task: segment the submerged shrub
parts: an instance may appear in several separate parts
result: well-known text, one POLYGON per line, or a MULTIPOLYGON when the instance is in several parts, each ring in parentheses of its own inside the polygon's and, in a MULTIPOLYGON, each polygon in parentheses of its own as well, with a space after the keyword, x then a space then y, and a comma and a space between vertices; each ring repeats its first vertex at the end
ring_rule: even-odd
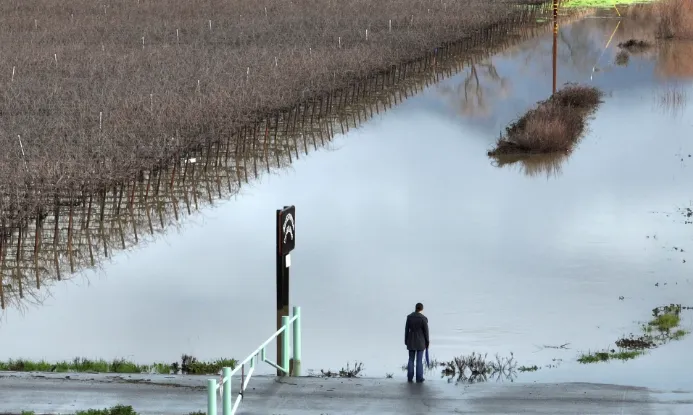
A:
POLYGON ((601 102, 602 92, 594 87, 575 85, 571 84, 553 94, 549 99, 539 102, 538 105, 506 128, 506 134, 497 141, 495 150, 489 151, 488 155, 496 157, 509 154, 539 154, 569 152, 580 137, 584 131, 587 116, 596 109, 601 102))

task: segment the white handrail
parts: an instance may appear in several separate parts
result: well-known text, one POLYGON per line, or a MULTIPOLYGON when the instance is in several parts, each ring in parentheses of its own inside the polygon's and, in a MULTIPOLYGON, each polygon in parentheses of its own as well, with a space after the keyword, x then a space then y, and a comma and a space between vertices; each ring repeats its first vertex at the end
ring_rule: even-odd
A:
MULTIPOLYGON (((283 332, 288 328, 284 326, 278 330, 263 343, 243 361, 237 364, 235 368, 231 372, 229 376, 233 376, 235 374, 247 363, 252 359, 256 357, 264 348, 268 346, 270 342, 279 336, 283 332)), ((216 387, 217 389, 221 388, 223 383, 226 381, 227 377, 222 377, 216 387)), ((298 315, 295 315, 289 319, 289 324, 293 325, 294 322, 298 319, 298 315)), ((280 366, 278 369, 283 370, 280 366)), ((272 366, 276 366, 276 364, 272 366)))
POLYGON ((259 356, 261 360, 285 374, 295 376, 300 376, 301 347, 301 322, 300 307, 293 307, 293 317, 286 316, 282 317, 283 326, 279 329, 233 369, 229 367, 224 367, 218 383, 216 379, 208 379, 208 415, 217 415, 217 390, 221 396, 224 415, 233 415, 237 410, 254 371, 259 356), (274 339, 279 337, 283 332, 281 352, 282 350, 281 362, 273 362, 266 358, 266 348, 274 339), (250 365, 250 369, 242 381, 239 393, 231 405, 231 382, 233 375, 244 369, 246 364, 250 365), (289 346, 289 327, 293 328, 293 373, 290 373, 289 346))

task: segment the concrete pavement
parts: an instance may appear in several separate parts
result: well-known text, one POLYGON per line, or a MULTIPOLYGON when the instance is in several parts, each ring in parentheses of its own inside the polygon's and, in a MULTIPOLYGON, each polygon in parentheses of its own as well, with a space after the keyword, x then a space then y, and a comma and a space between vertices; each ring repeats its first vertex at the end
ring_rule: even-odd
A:
MULTIPOLYGON (((577 383, 540 384, 494 384, 456 385, 433 378, 423 384, 409 384, 401 379, 329 379, 310 377, 276 379, 272 377, 253 377, 238 413, 247 415, 342 414, 578 414, 693 414, 693 393, 681 391, 671 392, 616 385, 577 383)), ((66 414, 85 409, 109 407, 117 404, 132 405, 139 414, 167 414, 174 415, 206 410, 206 376, 126 375, 118 376, 103 374, 33 374, 4 372, 0 374, 0 414, 19 414, 23 410, 34 411, 38 414, 66 414)), ((234 397, 240 380, 235 379, 234 397)))

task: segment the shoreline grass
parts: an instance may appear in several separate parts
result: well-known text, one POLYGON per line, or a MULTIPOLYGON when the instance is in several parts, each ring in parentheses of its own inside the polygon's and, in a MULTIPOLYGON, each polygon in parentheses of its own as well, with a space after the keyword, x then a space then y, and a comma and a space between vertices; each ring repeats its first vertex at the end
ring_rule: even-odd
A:
POLYGON ((570 152, 583 133, 586 126, 587 116, 594 112, 601 102, 602 92, 594 87, 572 84, 568 84, 562 89, 557 91, 546 100, 539 102, 536 107, 530 110, 517 120, 506 127, 506 135, 499 138, 494 149, 488 152, 488 156, 497 158, 502 156, 522 154, 522 155, 562 153, 570 152))
POLYGON ((681 311, 688 308, 675 304, 657 307, 652 310, 653 319, 641 324, 642 334, 637 336, 631 334, 629 337, 623 337, 616 340, 615 344, 617 348, 597 351, 589 351, 579 355, 577 361, 584 364, 604 362, 612 360, 620 360, 624 361, 634 359, 645 354, 647 350, 659 347, 673 340, 680 340, 690 333, 686 330, 678 328, 681 322, 681 311))
POLYGON ((82 373, 119 373, 128 374, 147 373, 170 374, 216 374, 224 367, 235 368, 237 361, 233 359, 218 359, 208 362, 200 361, 190 355, 183 355, 181 362, 174 362, 170 364, 162 363, 155 363, 148 365, 142 365, 123 359, 116 359, 109 361, 102 359, 75 358, 71 361, 50 362, 45 360, 11 359, 4 361, 0 361, 0 371, 33 372, 82 373))
POLYGON ((104 191, 140 175, 143 170, 157 169, 201 146, 236 137, 260 120, 277 120, 295 106, 318 101, 346 100, 377 86, 366 77, 418 60, 442 45, 464 41, 465 45, 479 47, 491 33, 505 33, 508 26, 531 20, 545 8, 515 7, 528 2, 509 0, 468 0, 452 2, 428 2, 421 0, 386 0, 365 3, 357 0, 299 0, 269 3, 262 8, 253 0, 199 4, 167 0, 152 2, 115 1, 106 5, 80 0, 68 0, 58 5, 50 0, 9 0, 0 2, 0 52, 4 64, 0 70, 0 114, 4 117, 0 145, 5 150, 0 156, 0 218, 16 221, 35 215, 44 215, 57 198, 75 198, 76 193, 104 191), (355 86, 359 80, 369 80, 368 85, 355 86), (343 89, 339 98, 331 93, 343 89))
MULTIPOLYGON (((83 411, 76 411, 73 415, 139 415, 132 406, 120 405, 116 405, 110 408, 98 409, 90 409, 83 411)), ((33 411, 22 411, 20 415, 38 415, 33 411)), ((190 415, 205 415, 205 412, 200 411, 188 413, 190 415)))

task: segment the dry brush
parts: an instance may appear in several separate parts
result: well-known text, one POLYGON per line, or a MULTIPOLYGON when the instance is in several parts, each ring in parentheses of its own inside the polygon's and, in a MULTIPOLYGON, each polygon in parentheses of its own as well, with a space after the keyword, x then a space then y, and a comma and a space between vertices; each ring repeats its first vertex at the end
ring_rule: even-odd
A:
POLYGON ((580 85, 568 85, 551 95, 549 99, 539 102, 537 106, 529 111, 506 128, 506 135, 499 138, 494 149, 487 153, 491 157, 518 154, 536 154, 569 153, 584 131, 587 117, 596 109, 601 102, 602 92, 596 88, 580 85))

